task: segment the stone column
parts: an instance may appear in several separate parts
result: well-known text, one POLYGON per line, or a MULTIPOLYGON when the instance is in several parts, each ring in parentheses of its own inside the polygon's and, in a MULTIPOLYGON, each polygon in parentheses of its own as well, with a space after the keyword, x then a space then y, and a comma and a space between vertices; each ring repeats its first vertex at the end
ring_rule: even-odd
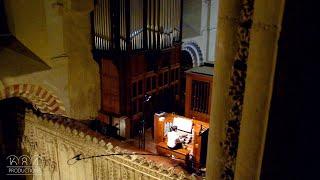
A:
POLYGON ((238 19, 240 12, 240 2, 232 0, 224 0, 219 2, 219 8, 217 36, 215 50, 216 50, 215 59, 216 63, 214 69, 213 86, 212 90, 213 96, 211 108, 210 127, 208 142, 207 160, 206 169, 206 179, 210 180, 215 179, 221 179, 221 172, 223 171, 224 163, 224 158, 223 147, 220 145, 225 138, 225 125, 226 121, 229 117, 229 113, 231 106, 231 98, 228 93, 229 89, 233 62, 238 47, 237 42, 237 31, 238 19))
POLYGON ((90 13, 93 9, 93 0, 65 0, 63 5, 64 9, 63 16, 64 29, 63 27, 64 41, 68 57, 69 57, 69 81, 68 86, 70 101, 70 115, 75 118, 80 119, 88 119, 97 116, 97 113, 100 108, 100 91, 99 68, 97 63, 93 59, 91 51, 91 32, 90 13))
POLYGON ((261 166, 262 162, 264 145, 267 128, 269 111, 273 85, 273 80, 275 68, 277 52, 277 47, 280 31, 285 0, 255 0, 253 22, 252 30, 251 32, 246 83, 242 116, 236 165, 235 179, 259 179, 261 166))

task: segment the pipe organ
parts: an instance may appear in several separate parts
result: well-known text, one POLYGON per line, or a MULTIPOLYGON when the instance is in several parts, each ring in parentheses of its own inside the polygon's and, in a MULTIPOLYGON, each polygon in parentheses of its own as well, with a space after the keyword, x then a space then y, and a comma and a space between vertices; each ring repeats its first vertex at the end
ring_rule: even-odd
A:
POLYGON ((174 42, 178 42, 181 41, 181 24, 182 0, 97 0, 95 5, 94 14, 94 48, 100 50, 108 50, 117 49, 122 51, 146 49, 164 49, 172 46, 174 42))
MULTIPOLYGON (((95 60, 99 63, 101 80, 101 116, 110 119, 114 117, 126 116, 132 119, 129 124, 132 131, 137 115, 143 111, 144 107, 143 96, 147 94, 152 96, 153 112, 161 110, 164 111, 174 111, 175 105, 179 103, 180 89, 180 70, 182 27, 182 7, 183 0, 96 0, 94 10, 91 15, 92 23, 93 55, 95 60)), ((152 126, 152 120, 150 120, 150 126, 152 126)), ((153 119, 152 115, 149 119, 153 119)))

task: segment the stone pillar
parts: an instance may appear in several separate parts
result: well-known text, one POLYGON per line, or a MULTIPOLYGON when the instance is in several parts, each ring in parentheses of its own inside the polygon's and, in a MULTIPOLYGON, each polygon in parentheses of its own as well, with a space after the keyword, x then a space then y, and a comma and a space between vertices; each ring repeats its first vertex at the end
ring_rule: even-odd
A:
POLYGON ((238 19, 240 12, 240 2, 232 0, 224 0, 219 2, 219 7, 218 24, 216 46, 215 62, 213 85, 212 91, 213 95, 212 103, 211 107, 210 128, 208 141, 208 145, 206 170, 206 179, 210 180, 215 179, 221 179, 221 173, 224 167, 224 158, 223 147, 220 145, 225 138, 225 125, 227 118, 228 120, 231 106, 231 98, 228 93, 229 89, 233 62, 238 47, 237 42, 237 33, 238 19))
POLYGON ((246 85, 240 132, 235 175, 235 179, 259 179, 265 139, 267 128, 269 111, 273 85, 273 80, 275 68, 277 52, 277 47, 280 31, 285 0, 255 0, 253 22, 250 40, 246 85))
POLYGON ((63 6, 64 10, 63 15, 63 21, 64 25, 63 29, 64 37, 64 42, 69 60, 69 81, 68 86, 70 101, 70 115, 75 118, 80 119, 86 119, 96 117, 97 113, 100 108, 100 91, 99 68, 97 63, 93 59, 91 51, 91 32, 90 13, 93 9, 93 0, 88 1, 84 0, 79 1, 75 0, 65 0, 63 6))

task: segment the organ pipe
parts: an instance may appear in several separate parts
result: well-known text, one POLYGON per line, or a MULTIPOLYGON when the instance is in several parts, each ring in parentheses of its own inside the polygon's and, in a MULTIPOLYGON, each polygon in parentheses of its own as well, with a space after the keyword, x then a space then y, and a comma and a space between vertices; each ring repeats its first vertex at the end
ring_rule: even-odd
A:
POLYGON ((122 51, 128 50, 128 44, 130 44, 132 50, 136 50, 145 48, 150 49, 163 49, 172 46, 174 41, 180 41, 181 31, 181 20, 182 0, 97 0, 95 5, 93 22, 94 24, 94 44, 96 49, 101 50, 111 50, 118 47, 122 51), (121 43, 115 46, 114 43, 121 43), (146 47, 144 46, 144 42, 146 42, 146 47), (145 11, 144 8, 148 8, 145 11), (115 37, 120 39, 114 39, 115 37))

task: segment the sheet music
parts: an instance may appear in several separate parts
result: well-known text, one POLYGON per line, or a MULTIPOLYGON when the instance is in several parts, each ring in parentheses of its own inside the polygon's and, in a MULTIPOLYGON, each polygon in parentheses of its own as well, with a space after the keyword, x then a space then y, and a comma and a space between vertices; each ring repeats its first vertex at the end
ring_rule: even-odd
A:
POLYGON ((179 117, 174 117, 173 122, 173 126, 177 126, 177 129, 180 130, 190 133, 192 132, 192 120, 187 119, 179 117))

